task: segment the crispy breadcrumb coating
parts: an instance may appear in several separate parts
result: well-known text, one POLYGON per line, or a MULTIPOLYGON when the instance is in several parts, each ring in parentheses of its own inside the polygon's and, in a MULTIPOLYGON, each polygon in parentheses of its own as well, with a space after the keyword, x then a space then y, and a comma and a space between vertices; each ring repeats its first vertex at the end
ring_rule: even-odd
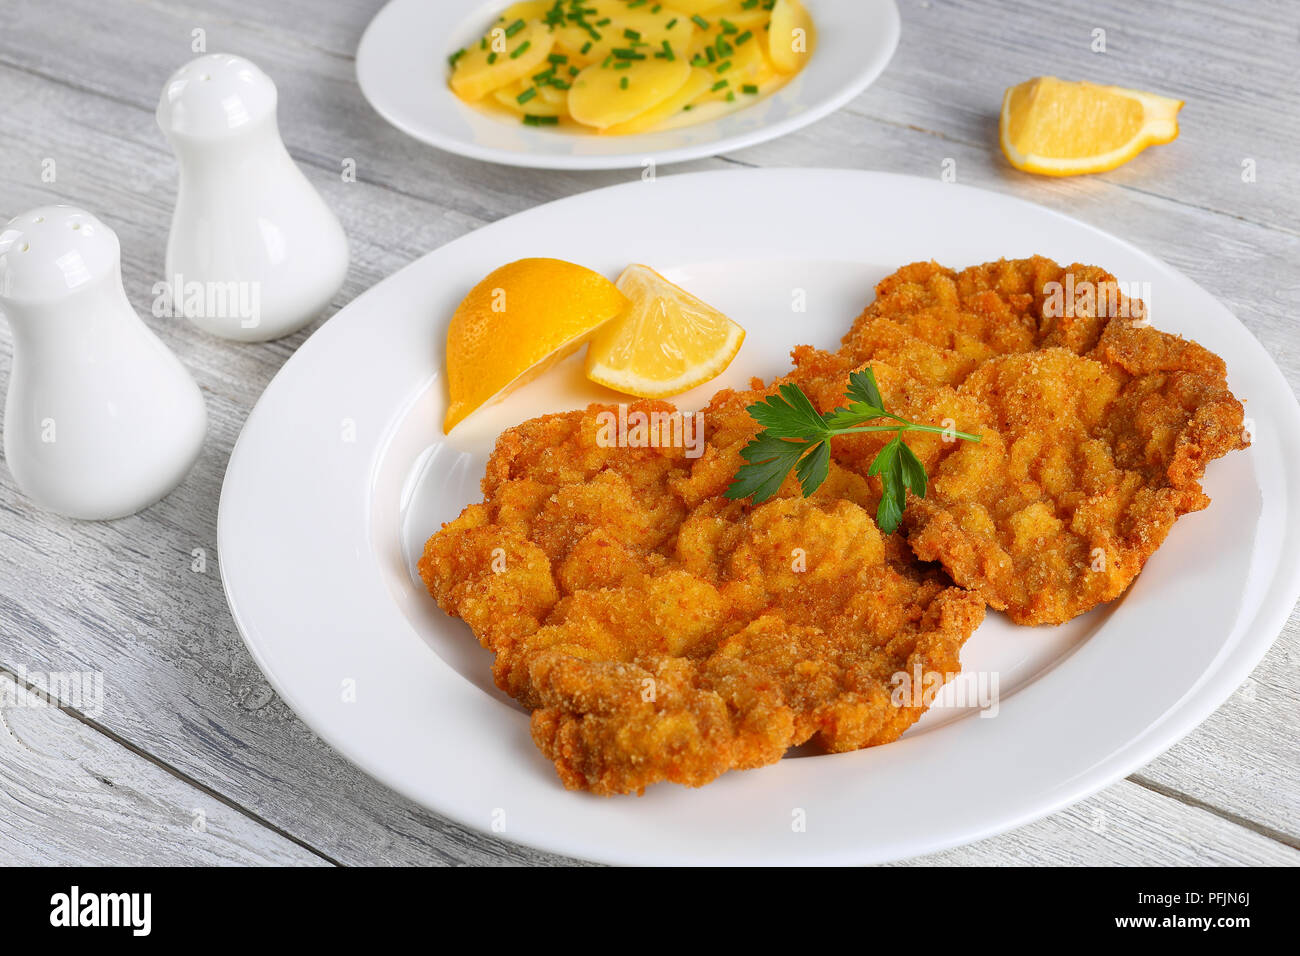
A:
MULTIPOLYGON (((660 780, 700 786, 728 770, 762 766, 808 740, 834 752, 894 741, 925 709, 891 694, 895 674, 958 672, 960 647, 983 619, 985 601, 1021 624, 1060 623, 1122 594, 1180 516, 1209 504, 1199 484, 1208 462, 1244 445, 1241 404, 1227 388, 1222 360, 1200 346, 1149 327, 1143 305, 1116 292, 1115 278, 1099 268, 1033 259, 991 262, 956 273, 933 263, 912 263, 884 280, 836 353, 798 346, 791 374, 766 387, 720 391, 702 412, 707 441, 696 459, 679 447, 608 447, 599 438, 602 406, 532 419, 501 434, 482 483, 483 497, 429 539, 418 569, 432 596, 495 654, 495 683, 532 711, 532 735, 568 787, 603 794, 638 792, 660 780), (722 496, 742 463, 741 450, 758 428, 745 409, 786 380, 799 384, 822 412, 842 404, 850 371, 871 365, 890 411, 913 421, 982 434, 978 444, 912 431, 906 439, 931 476, 926 497, 910 495, 902 532, 884 537, 872 521, 881 487, 866 471, 890 433, 837 436, 829 478, 806 500, 792 476, 767 503, 733 502, 722 496)), ((667 402, 635 402, 629 411, 671 413, 667 402)))
MULTIPOLYGON (((604 794, 638 792, 661 779, 699 786, 728 770, 762 766, 810 739, 831 752, 894 741, 926 708, 893 700, 896 673, 957 674, 960 648, 983 617, 983 600, 918 567, 900 536, 881 536, 871 516, 877 502, 867 480, 836 466, 820 491, 804 500, 792 479, 777 498, 757 507, 722 497, 756 428, 744 408, 761 394, 724 391, 703 411, 708 443, 702 456, 690 460, 680 448, 599 447, 597 417, 608 405, 534 419, 502 434, 483 480, 484 499, 430 538, 418 568, 431 593, 448 613, 463 618, 495 657, 496 684, 532 710, 532 735, 568 787, 604 794)), ((664 402, 636 402, 629 411, 669 410, 664 402)))
MULTIPOLYGON (((793 377, 823 411, 834 406, 849 370, 872 365, 891 410, 908 418, 983 435, 979 444, 909 434, 907 439, 927 468, 932 483, 925 499, 910 498, 903 530, 919 559, 940 562, 958 585, 975 589, 1018 624, 1062 623, 1124 592, 1180 516, 1209 505, 1199 483, 1208 462, 1245 445, 1242 404, 1228 390, 1223 360, 1195 343, 1150 327, 1142 302, 1125 297, 1113 276, 1092 266, 1062 267, 1037 257, 979 265, 958 273, 932 263, 911 264, 879 283, 876 301, 858 318, 838 354, 797 348, 793 377), (1074 293, 1053 300, 1053 289, 1074 293)), ((862 474, 888 435, 857 435, 838 440, 832 451, 841 465, 862 474)))

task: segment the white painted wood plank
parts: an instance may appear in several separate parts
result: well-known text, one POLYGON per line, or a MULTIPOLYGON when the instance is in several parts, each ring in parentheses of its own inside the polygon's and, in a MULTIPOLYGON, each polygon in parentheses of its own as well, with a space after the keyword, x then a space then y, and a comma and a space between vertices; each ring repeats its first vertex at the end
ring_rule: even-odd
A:
MULTIPOLYGON (((1065 3, 1055 0, 900 0, 902 38, 895 58, 878 82, 848 108, 850 112, 996 151, 996 116, 1004 88, 1042 73, 1161 92, 1185 100, 1180 141, 1173 147, 1151 151, 1137 163, 1094 178, 1295 231, 1300 224, 1260 191, 1243 193, 1237 189, 1243 159, 1254 159, 1261 175, 1278 183, 1294 182, 1300 173, 1300 127, 1292 119, 1300 108, 1300 69, 1293 49, 1300 26, 1300 7, 1289 0, 1253 0, 1228 4, 1206 0, 1182 0, 1137 4, 1117 0, 1065 3), (1103 30, 1104 48, 1093 35, 1103 30)), ((210 44, 235 43, 244 39, 232 25, 247 26, 276 44, 350 61, 366 24, 383 0, 356 0, 322 6, 309 0, 282 0, 274 6, 251 7, 245 0, 209 0, 202 8, 178 13, 178 21, 207 29, 210 44)), ((176 26, 166 34, 188 41, 188 33, 176 26)), ((816 149, 805 132, 793 136, 816 149)))
POLYGON ((1127 866, 1137 863, 1153 866, 1300 866, 1300 851, 1196 807, 1181 804, 1126 780, 1070 808, 1041 821, 983 841, 907 861, 902 865, 1057 866, 1127 866))
POLYGON ((12 705, 0 709, 0 865, 270 865, 321 866, 329 862, 170 774, 49 703, 49 697, 31 695, 7 673, 0 673, 0 698, 12 705))
POLYGON ((1138 782, 1189 798, 1212 802, 1216 808, 1285 836, 1292 846, 1300 846, 1300 754, 1296 753, 1300 734, 1300 693, 1294 676, 1300 672, 1300 612, 1296 613, 1263 662, 1233 695, 1195 731, 1133 776, 1138 782))
MULTIPOLYGON (((214 564, 215 510, 223 466, 243 417, 270 376, 303 337, 245 348, 205 338, 185 324, 151 322, 197 374, 209 398, 214 430, 201 462, 180 492, 139 517, 103 527, 62 523, 29 509, 3 474, 0 505, 0 660, 54 668, 106 661, 125 692, 104 719, 115 732, 339 859, 354 863, 547 859, 447 825, 363 777, 320 744, 270 692, 230 626, 214 564), (209 549, 206 575, 187 571, 193 547, 209 549)), ((159 273, 174 181, 172 161, 151 117, 157 90, 170 70, 189 57, 189 29, 206 24, 211 48, 244 53, 267 67, 280 85, 285 139, 343 219, 353 241, 354 266, 338 305, 424 251, 485 222, 546 200, 630 177, 634 173, 562 174, 508 169, 441 155, 388 128, 363 102, 353 82, 350 52, 375 3, 254 5, 238 0, 203 5, 216 14, 158 4, 67 0, 67 17, 50 18, 45 4, 18 0, 0 38, 0 79, 10 97, 0 124, 0 181, 9 213, 60 195, 104 213, 123 237, 128 292, 143 311, 159 273), (362 183, 344 186, 336 175, 341 156, 357 157, 362 183), (40 160, 55 155, 60 179, 53 188, 39 183, 40 160)), ((1174 262, 1233 307, 1272 351, 1294 384, 1300 379, 1292 317, 1297 302, 1295 225, 1300 198, 1263 163, 1256 193, 1225 199, 1209 159, 1171 169, 1126 168, 1136 181, 1043 181, 1006 169, 978 119, 992 89, 1000 93, 1008 56, 999 44, 999 7, 945 3, 939 10, 950 36, 921 19, 925 7, 904 1, 904 46, 882 82, 844 111, 784 140, 735 154, 740 161, 768 165, 848 165, 937 175, 944 157, 957 159, 958 180, 1015 192, 1114 230, 1174 262), (957 67, 963 31, 989 42, 970 44, 972 63, 957 67)), ((1218 716, 1146 771, 1153 783, 1289 834, 1294 820, 1295 766, 1256 757, 1293 755, 1298 729, 1293 679, 1297 624, 1293 617, 1281 665, 1271 658, 1255 675, 1262 688, 1291 688, 1257 696, 1258 712, 1218 716)), ((1284 159, 1293 127, 1271 133, 1254 112, 1225 108, 1214 114, 1215 132, 1227 143, 1255 134, 1284 159)), ((1228 50, 1202 54, 1284 61, 1285 39, 1254 36, 1225 27, 1228 50)), ((1153 796, 1140 810, 1168 832, 1189 809, 1175 800, 1153 796)), ((1097 857, 1143 862, 1153 851, 1136 837, 1097 857)), ((1058 825, 1048 819, 1012 835, 1050 857, 1052 841, 1033 829, 1058 825)), ((1198 67, 1154 47, 1143 53, 1165 73, 1198 67)), ((1038 45, 1028 76, 1056 55, 1056 37, 1038 45)), ((1178 5, 1159 16, 1209 16, 1206 5, 1178 5)), ((1122 783, 1101 795, 1126 808, 1134 798, 1122 783)), ((1266 70, 1248 92, 1256 102, 1277 77, 1266 70)), ((0 338, 0 388, 7 379, 8 330, 0 338)), ((1021 34, 1056 3, 1029 6, 1021 34)), ((1138 20, 1148 33, 1161 23, 1146 5, 1138 20)), ((720 168, 718 159, 683 168, 720 168)))

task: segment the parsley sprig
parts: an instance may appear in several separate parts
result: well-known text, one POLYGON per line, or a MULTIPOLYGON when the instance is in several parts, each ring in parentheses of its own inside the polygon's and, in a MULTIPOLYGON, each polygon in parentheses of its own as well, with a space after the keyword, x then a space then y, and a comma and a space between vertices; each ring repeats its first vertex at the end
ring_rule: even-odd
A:
POLYGON ((819 413, 799 386, 790 382, 780 386, 777 393, 749 406, 747 411, 762 428, 740 453, 745 460, 725 494, 730 499, 752 498, 756 505, 775 495, 793 468, 804 496, 810 496, 825 480, 829 472, 831 438, 841 435, 892 431, 896 434, 873 459, 867 474, 882 479, 883 493, 877 510, 876 523, 886 534, 894 532, 901 521, 908 488, 921 498, 926 495, 927 477, 923 464, 903 439, 903 432, 914 431, 944 434, 979 443, 980 436, 941 427, 914 423, 887 411, 872 371, 869 367, 849 374, 848 405, 827 413, 819 413), (885 418, 890 424, 866 424, 885 418))

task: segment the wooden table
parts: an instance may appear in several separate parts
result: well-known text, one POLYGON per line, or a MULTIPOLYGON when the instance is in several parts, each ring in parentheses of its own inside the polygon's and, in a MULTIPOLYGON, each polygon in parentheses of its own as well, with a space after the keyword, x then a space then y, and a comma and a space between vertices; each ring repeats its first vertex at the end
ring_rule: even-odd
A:
MULTIPOLYGON (((381 0, 192 0, 4 0, 0 5, 0 219, 55 200, 82 205, 102 216, 122 238, 125 289, 148 323, 194 372, 208 403, 212 427, 202 458, 179 490, 139 515, 109 523, 75 523, 37 511, 0 468, 0 671, 102 671, 106 682, 104 711, 23 707, 0 709, 0 862, 378 864, 551 863, 557 859, 458 827, 404 800, 356 770, 316 738, 274 694, 245 650, 226 609, 218 569, 216 514, 223 471, 240 426, 267 382, 308 333, 268 344, 238 345, 208 337, 186 322, 150 318, 153 284, 160 279, 177 169, 153 115, 166 76, 193 55, 194 30, 205 31, 206 49, 243 54, 262 66, 280 86, 280 124, 288 148, 340 216, 352 242, 353 267, 334 309, 420 255, 486 223, 552 199, 628 179, 641 172, 573 173, 515 170, 441 154, 388 127, 364 102, 354 81, 353 50, 381 0), (355 159, 356 182, 341 173, 355 159)), ((935 178, 954 163, 957 181, 1026 197, 1118 233, 1186 272, 1230 307, 1264 344, 1294 385, 1300 382, 1300 52, 1300 7, 1290 2, 983 0, 900 0, 904 28, 897 55, 880 80, 846 108, 797 134, 734 154, 661 170, 659 174, 750 166, 832 166, 888 170, 935 178), (1054 180, 1018 174, 998 154, 995 120, 1004 87, 1045 72, 1159 91, 1185 98, 1180 139, 1104 176, 1054 180)), ((1078 805, 1004 835, 912 863, 1300 864, 1300 681, 1300 620, 1294 611, 1286 629, 1250 679, 1202 726, 1152 764, 1078 805)), ((0 334, 0 388, 8 385, 11 345, 7 326, 0 334)))

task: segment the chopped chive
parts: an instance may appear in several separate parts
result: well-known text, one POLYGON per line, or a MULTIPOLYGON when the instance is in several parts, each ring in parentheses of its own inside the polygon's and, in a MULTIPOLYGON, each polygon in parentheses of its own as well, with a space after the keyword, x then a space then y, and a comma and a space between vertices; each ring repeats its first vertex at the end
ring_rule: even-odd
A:
POLYGON ((698 14, 691 16, 693 22, 702 29, 706 30, 709 29, 710 25, 708 21, 698 14))
POLYGON ((746 30, 735 38, 734 42, 736 46, 742 45, 753 37, 752 31, 746 30))
POLYGON ((645 54, 639 53, 635 50, 623 48, 620 48, 611 50, 612 55, 618 59, 627 60, 642 60, 646 59, 645 54))
POLYGON ((548 82, 553 87, 562 90, 569 90, 572 85, 568 82, 558 78, 553 78, 548 82))
POLYGON ((525 28, 526 24, 523 19, 518 19, 504 29, 505 35, 507 39, 511 38, 521 30, 525 28))
POLYGON ((613 58, 612 54, 611 54, 606 56, 606 57, 602 63, 602 68, 609 68, 613 58))
POLYGON ((567 55, 563 54, 556 54, 549 54, 547 58, 549 63, 556 64, 562 64, 567 63, 568 59, 567 55))
POLYGON ((629 79, 627 76, 623 76, 620 81, 620 89, 627 90, 629 86, 629 79))
POLYGON ((735 98, 735 92, 730 90, 727 94, 726 98, 725 98, 727 102, 734 102, 735 98))
POLYGON ((628 28, 623 30, 623 37, 632 40, 641 40, 641 32, 628 28))
POLYGON ((697 54, 691 61, 692 66, 702 67, 707 66, 708 62, 706 58, 702 55, 697 54))
POLYGON ((532 76, 533 83, 544 83, 554 76, 554 68, 546 70, 532 76))
POLYGON ((705 53, 709 64, 716 62, 716 54, 713 46, 705 47, 705 53))
POLYGON ((715 92, 729 86, 729 81, 724 78, 713 84, 711 90, 715 92))
POLYGON ((665 29, 671 30, 679 20, 675 17, 674 17, 667 22, 665 29))
POLYGON ((525 115, 523 118, 523 124, 532 126, 557 125, 559 121, 557 116, 525 115))
POLYGON ((722 18, 718 21, 724 34, 728 34, 737 33, 739 28, 724 18, 722 18))
POLYGON ((580 53, 584 55, 588 53, 592 46, 592 41, 588 40, 581 48, 580 53))
POLYGON ((726 72, 732 65, 732 61, 726 60, 718 65, 715 71, 719 74, 726 72))
POLYGON ((723 58, 730 56, 734 51, 730 44, 719 34, 715 45, 718 55, 723 58))
POLYGON ((526 40, 522 44, 509 54, 511 59, 516 59, 524 53, 531 45, 530 41, 526 40))
POLYGON ((611 21, 610 18, 607 17, 600 20, 596 21, 595 26, 600 27, 604 27, 609 25, 611 21))
POLYGON ((744 84, 742 87, 742 92, 749 94, 757 94, 759 90, 758 86, 751 84, 744 84))
POLYGON ((451 54, 448 58, 449 65, 454 67, 458 60, 466 54, 466 49, 462 48, 451 54))
POLYGON ((628 60, 620 60, 613 65, 613 68, 621 70, 630 68, 632 65, 632 61, 628 60))
POLYGON ((662 8, 662 5, 657 3, 651 8, 650 12, 653 14, 659 13, 662 8))
POLYGON ((489 53, 487 58, 487 62, 490 66, 495 63, 498 57, 497 52, 493 51, 489 53))
POLYGON ((675 56, 668 41, 665 39, 662 43, 664 58, 670 62, 675 61, 675 56))
POLYGON ((629 9, 635 8, 644 5, 648 0, 631 0, 628 4, 629 9))
POLYGON ((568 69, 569 75, 575 77, 580 73, 579 68, 571 65, 568 69))
POLYGON ((749 10, 754 8, 758 4, 758 0, 742 0, 741 5, 742 9, 749 10))
POLYGON ((516 102, 522 105, 535 97, 537 93, 536 87, 530 87, 516 97, 516 102))
POLYGON ((488 44, 487 37, 485 36, 480 39, 479 48, 481 50, 486 50, 488 44))

